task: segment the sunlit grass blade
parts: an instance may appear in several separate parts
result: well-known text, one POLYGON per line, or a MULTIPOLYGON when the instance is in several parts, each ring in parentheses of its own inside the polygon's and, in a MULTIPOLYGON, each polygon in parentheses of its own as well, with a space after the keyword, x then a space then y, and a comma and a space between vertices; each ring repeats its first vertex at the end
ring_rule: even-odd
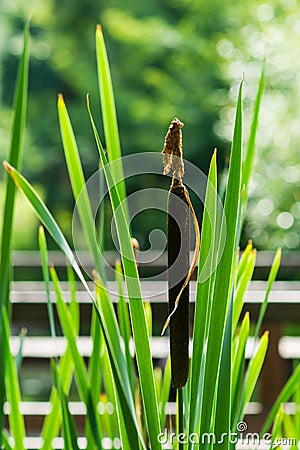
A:
POLYGON ((214 243, 215 228, 217 201, 217 176, 216 153, 215 151, 211 160, 206 191, 205 206, 203 215, 199 261, 198 270, 198 278, 196 296, 195 313, 194 322, 193 349, 190 374, 191 392, 189 415, 189 428, 190 432, 194 432, 196 410, 196 406, 198 399, 200 380, 199 376, 203 352, 206 329, 210 312, 210 300, 211 294, 210 287, 212 282, 211 273, 213 265, 215 252, 214 243))
MULTIPOLYGON (((52 450, 52 445, 53 439, 58 435, 61 425, 62 417, 59 404, 59 399, 57 390, 53 387, 50 396, 50 402, 52 406, 51 412, 45 417, 41 433, 41 436, 43 440, 43 444, 40 450, 52 450)), ((68 393, 70 389, 73 373, 73 361, 71 353, 69 348, 67 348, 66 352, 60 359, 58 368, 62 386, 63 392, 68 393)))
POLYGON ((242 392, 242 396, 239 413, 237 420, 242 420, 244 415, 245 408, 247 404, 250 400, 252 395, 263 365, 268 346, 269 338, 269 333, 267 330, 260 339, 258 348, 254 356, 250 361, 245 377, 242 392))
POLYGON ((68 265, 67 268, 68 281, 69 285, 70 293, 70 300, 69 307, 73 320, 73 321, 75 328, 77 334, 79 334, 80 322, 80 308, 79 304, 77 300, 77 289, 75 277, 73 269, 68 265))
POLYGON ((244 271, 248 263, 248 259, 253 249, 252 242, 252 240, 249 240, 247 245, 244 251, 243 251, 239 261, 238 269, 237 273, 236 284, 238 284, 241 277, 244 273, 244 271))
POLYGON ((295 417, 294 415, 295 431, 295 435, 297 439, 298 443, 300 440, 300 406, 299 408, 300 402, 300 383, 299 383, 293 397, 294 403, 299 406, 296 408, 295 417))
POLYGON ((115 316, 110 300, 104 313, 90 290, 67 242, 56 222, 48 209, 35 191, 25 178, 15 169, 5 161, 4 166, 14 180, 18 187, 25 196, 46 228, 57 244, 65 254, 88 294, 97 309, 97 316, 101 323, 109 354, 118 394, 122 400, 128 426, 133 427, 138 431, 138 425, 136 419, 134 407, 131 394, 130 385, 127 381, 126 363, 120 348, 120 342, 119 335, 115 336, 112 335, 116 327, 111 325, 115 322, 115 316))
POLYGON ((102 163, 104 172, 110 195, 123 262, 125 279, 128 293, 131 319, 132 326, 142 393, 146 416, 147 424, 152 450, 161 449, 161 445, 156 438, 160 432, 160 427, 158 413, 158 407, 153 374, 153 367, 150 349, 150 345, 141 293, 141 289, 127 220, 120 199, 118 186, 115 185, 113 176, 108 165, 107 159, 98 134, 88 103, 88 108, 91 122, 102 163))
MULTIPOLYGON (((93 344, 92 348, 92 352, 89 361, 89 368, 88 375, 89 373, 90 384, 93 390, 93 397, 95 401, 95 405, 97 408, 97 404, 100 399, 101 387, 101 366, 100 362, 101 352, 101 348, 103 344, 103 339, 100 322, 97 317, 94 307, 92 311, 91 326, 91 336, 93 344)), ((92 431, 89 423, 87 423, 86 430, 86 437, 88 442, 92 442, 92 431)))
POLYGON ((218 447, 221 449, 229 449, 229 432, 231 424, 231 410, 232 388, 232 376, 231 372, 232 356, 232 321, 233 299, 233 292, 232 294, 228 311, 224 335, 220 365, 219 374, 217 396, 214 419, 213 417, 214 425, 214 431, 216 436, 220 436, 224 433, 227 433, 218 447))
MULTIPOLYGON (((248 311, 245 315, 240 328, 237 339, 238 339, 237 348, 233 358, 232 379, 232 418, 236 417, 238 413, 238 408, 241 399, 242 381, 244 375, 245 363, 245 353, 246 345, 249 334, 250 328, 250 322, 249 315, 248 311)), ((232 428, 233 430, 233 423, 232 428)))
MULTIPOLYGON (((111 320, 103 327, 107 326, 110 331, 109 337, 114 342, 111 342, 111 347, 118 349, 117 350, 113 357, 110 354, 110 361, 116 389, 118 393, 119 402, 121 406, 122 415, 126 426, 128 438, 133 449, 139 445, 137 439, 138 438, 137 431, 140 432, 136 419, 134 415, 134 424, 129 420, 128 411, 128 407, 134 410, 134 403, 125 359, 120 345, 121 339, 118 326, 115 315, 111 315, 111 320), (121 368, 122 380, 126 387, 127 396, 126 401, 122 395, 119 384, 120 382, 116 375, 112 359, 118 360, 121 368)), ((101 311, 104 317, 109 317, 108 311, 113 307, 105 287, 101 284, 101 280, 95 280, 96 284, 96 297, 98 305, 98 310, 101 311)), ((110 348, 107 346, 108 352, 110 348)), ((143 445, 143 440, 141 438, 142 443, 143 445)))
MULTIPOLYGON (((52 441, 58 434, 60 429, 62 417, 60 410, 58 393, 55 387, 53 386, 50 397, 50 402, 52 406, 51 412, 45 417, 41 433, 41 436, 43 440, 43 444, 41 450, 52 450, 52 441)), ((68 345, 64 354, 60 359, 58 365, 59 376, 63 392, 67 395, 69 394, 73 373, 73 361, 69 346, 68 345)), ((79 305, 76 300, 76 290, 74 274, 72 269, 68 266, 67 268, 69 284, 70 284, 71 300, 69 306, 77 335, 79 332, 79 305)))
POLYGON ((281 405, 277 413, 273 424, 271 436, 272 436, 271 439, 270 447, 269 448, 270 450, 278 448, 278 446, 274 447, 275 440, 280 437, 282 437, 282 431, 281 431, 284 414, 282 405, 281 405))
POLYGON ((264 318, 267 307, 269 295, 274 281, 275 281, 280 266, 281 256, 281 250, 280 247, 277 251, 272 264, 269 275, 267 285, 267 287, 263 303, 262 304, 259 312, 259 316, 257 322, 254 334, 254 338, 258 337, 259 332, 264 318))
POLYGON ((88 246, 93 256, 97 271, 102 278, 104 278, 104 274, 103 259, 98 246, 96 236, 96 227, 87 190, 86 189, 84 176, 79 154, 76 141, 69 116, 61 93, 58 98, 58 110, 61 134, 63 143, 64 151, 73 193, 76 204, 76 206, 88 246))
POLYGON ((69 411, 67 398, 62 388, 58 370, 56 365, 53 359, 51 361, 51 366, 54 380, 54 384, 57 390, 60 401, 60 405, 62 414, 62 433, 64 441, 64 448, 72 450, 79 450, 73 419, 69 411))
POLYGON ((25 338, 27 334, 27 328, 22 328, 20 331, 19 336, 20 342, 19 346, 18 351, 14 359, 17 372, 18 374, 21 367, 23 359, 23 350, 25 338))
MULTIPOLYGON (((122 155, 121 151, 117 119, 114 96, 112 83, 108 59, 103 35, 101 26, 98 25, 96 31, 96 50, 98 74, 98 79, 102 112, 104 129, 108 158, 109 162, 116 160, 116 164, 113 165, 112 172, 114 177, 118 182, 120 200, 123 201, 126 199, 126 189, 124 179, 122 163, 120 159, 122 155)), ((124 204, 124 210, 128 218, 127 208, 127 204, 124 204)))
POLYGON ((50 332, 52 337, 55 338, 56 335, 55 326, 54 314, 53 307, 50 296, 49 275, 49 268, 48 255, 46 239, 44 229, 41 225, 39 228, 39 246, 41 258, 43 277, 44 279, 47 298, 47 307, 50 326, 50 332))
MULTIPOLYGON (((28 76, 29 64, 29 23, 27 23, 24 30, 24 44, 22 56, 20 60, 15 90, 14 107, 14 115, 11 133, 10 146, 8 159, 9 163, 18 168, 20 167, 26 115, 27 101, 28 76)), ((8 305, 9 299, 9 290, 11 263, 11 242, 12 236, 16 187, 11 178, 7 176, 6 185, 6 191, 4 205, 1 241, 0 274, 0 284, 1 288, 0 295, 0 305, 8 305)))
POLYGON ((247 147, 245 157, 243 162, 242 175, 242 186, 244 187, 243 204, 244 205, 246 204, 248 196, 248 188, 254 160, 255 153, 256 137, 259 118, 259 114, 264 85, 265 67, 263 66, 259 82, 259 84, 255 102, 253 115, 247 147))
MULTIPOLYGON (((126 424, 121 414, 121 407, 118 408, 118 399, 117 395, 112 371, 108 353, 106 346, 103 341, 101 352, 101 358, 99 362, 101 366, 102 371, 103 375, 103 385, 102 390, 105 394, 100 396, 103 402, 105 398, 107 406, 108 404, 113 409, 109 415, 109 421, 108 418, 108 413, 105 414, 105 430, 109 429, 109 434, 110 432, 112 438, 122 436, 122 446, 125 446, 128 441, 127 438, 126 424)), ((136 444, 138 447, 138 440, 136 444)))
POLYGON ((7 401, 10 403, 9 424, 11 433, 14 439, 15 447, 19 450, 25 450, 24 443, 24 439, 26 435, 25 429, 24 418, 20 412, 19 407, 21 401, 21 397, 17 373, 13 356, 10 350, 10 337, 9 322, 6 308, 2 305, 3 311, 2 310, 3 320, 3 337, 5 368, 5 380, 7 401))
POLYGON ((242 82, 239 90, 231 155, 230 162, 227 188, 226 190, 224 210, 226 222, 222 221, 221 230, 226 224, 226 239, 223 253, 220 259, 216 272, 215 285, 213 299, 209 333, 203 390, 202 409, 200 435, 210 431, 212 408, 220 360, 224 326, 229 297, 231 290, 230 285, 232 270, 233 259, 236 251, 236 238, 240 199, 241 185, 241 168, 242 146, 242 82))
MULTIPOLYGON (((105 216, 106 210, 105 205, 106 207, 105 194, 105 179, 104 174, 102 170, 99 170, 99 199, 102 199, 98 208, 97 219, 98 219, 97 226, 98 234, 97 232, 98 246, 99 250, 102 255, 104 253, 105 243, 105 216)), ((106 280, 105 265, 103 261, 103 271, 99 274, 102 278, 105 283, 106 280)), ((99 164, 100 168, 101 168, 101 164, 99 164)))
MULTIPOLYGON (((3 350, 3 334, 2 305, 9 306, 10 298, 10 287, 12 267, 11 256, 11 245, 13 228, 16 188, 11 178, 7 175, 5 186, 5 196, 2 214, 1 246, 0 251, 0 284, 1 288, 0 293, 0 430, 2 430, 4 422, 4 415, 3 408, 5 397, 5 385, 4 378, 5 370, 3 350)), ((21 161, 21 154, 23 142, 27 104, 28 75, 29 67, 29 22, 24 27, 24 39, 22 55, 19 64, 14 96, 14 114, 11 132, 10 143, 8 158, 9 162, 19 168, 21 161)), ((2 433, 0 433, 0 447, 2 439, 2 433)))
POLYGON ((235 290, 235 295, 233 311, 233 334, 236 329, 238 322, 243 306, 245 293, 250 282, 254 271, 256 259, 256 249, 251 250, 250 254, 247 254, 247 259, 243 265, 244 266, 243 270, 243 274, 240 275, 238 284, 235 290))
MULTIPOLYGON (((283 427, 282 433, 282 437, 295 439, 295 444, 290 446, 290 450, 298 450, 297 439, 297 434, 296 430, 294 417, 288 414, 284 414, 283 420, 283 424, 282 429, 283 427)), ((299 402, 295 404, 299 406, 299 402)), ((296 410, 300 409, 296 406, 296 410)))
POLYGON ((164 429, 165 423, 166 414, 165 411, 166 405, 169 398, 171 386, 171 364, 170 357, 168 357, 165 365, 162 383, 159 399, 160 422, 161 429, 164 429))
POLYGON ((4 449, 5 450, 13 450, 13 447, 10 445, 9 438, 7 431, 3 429, 1 434, 2 436, 2 445, 4 449))
POLYGON ((6 161, 3 164, 5 168, 19 189, 25 196, 33 208, 37 215, 57 244, 65 254, 85 288, 93 300, 93 297, 71 250, 64 236, 50 212, 40 197, 26 179, 13 167, 6 161))
POLYGON ((120 328, 120 332, 124 342, 126 360, 130 382, 132 388, 132 392, 134 393, 135 375, 135 371, 133 363, 133 359, 131 355, 130 347, 130 343, 132 336, 130 322, 130 318, 129 314, 128 305, 125 300, 124 296, 123 283, 123 274, 121 265, 119 261, 116 261, 115 265, 116 279, 118 286, 118 301, 117 305, 118 319, 120 328))
POLYGON ((300 382, 300 363, 295 369, 281 391, 273 405, 273 406, 261 430, 260 434, 263 435, 270 427, 278 411, 281 404, 288 401, 294 393, 298 387, 300 382))
POLYGON ((88 417, 91 428, 93 432, 93 437, 98 448, 101 449, 102 445, 96 419, 97 411, 97 404, 94 403, 91 398, 91 389, 90 382, 83 358, 80 354, 77 345, 76 339, 77 337, 76 328, 72 319, 72 316, 63 299, 61 290, 56 273, 52 266, 50 270, 51 275, 57 300, 57 310, 64 335, 67 338, 74 364, 74 372, 81 399, 85 402, 87 409, 88 417))

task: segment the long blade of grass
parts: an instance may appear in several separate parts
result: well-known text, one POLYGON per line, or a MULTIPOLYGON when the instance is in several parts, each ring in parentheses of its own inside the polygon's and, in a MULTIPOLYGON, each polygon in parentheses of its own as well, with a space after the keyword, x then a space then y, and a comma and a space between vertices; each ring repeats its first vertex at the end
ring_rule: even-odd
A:
POLYGON ((245 269, 248 263, 248 259, 253 249, 252 240, 249 240, 247 245, 240 258, 238 268, 236 280, 236 284, 238 284, 240 280, 241 276, 243 276, 245 269))
POLYGON ((50 296, 49 273, 49 268, 48 270, 49 265, 48 258, 47 246, 44 229, 41 225, 39 228, 39 245, 41 257, 42 268, 43 276, 45 284, 47 299, 47 307, 50 326, 50 332, 52 337, 55 338, 56 335, 55 326, 54 314, 53 307, 50 296))
POLYGON ((166 414, 165 412, 166 404, 169 398, 171 386, 171 364, 170 357, 168 357, 165 366, 162 383, 161 390, 159 398, 160 420, 160 424, 162 430, 163 429, 165 425, 165 420, 166 414))
MULTIPOLYGON (((98 74, 98 80, 102 113, 104 129, 108 158, 110 162, 115 161, 117 163, 113 165, 112 172, 115 179, 118 180, 118 184, 120 199, 123 202, 126 198, 126 189, 124 179, 123 169, 121 161, 121 151, 117 119, 113 89, 109 65, 104 39, 101 26, 99 24, 96 29, 96 51, 98 74)), ((124 205, 124 210, 128 219, 127 205, 124 205)))
POLYGON ((76 141, 69 116, 61 93, 58 98, 58 110, 60 127, 65 156, 66 160, 73 193, 81 223, 88 246, 93 256, 96 268, 100 276, 104 279, 104 272, 103 259, 99 249, 96 237, 96 228, 88 195, 85 185, 85 180, 76 141))
POLYGON ((254 334, 254 338, 257 338, 264 318, 267 307, 269 295, 274 281, 275 281, 280 266, 281 256, 281 249, 279 248, 276 253, 270 271, 267 284, 267 287, 263 303, 262 304, 259 312, 259 316, 257 322, 254 334))
MULTIPOLYGON (((12 266, 11 263, 11 245, 14 216, 14 211, 16 190, 15 185, 10 177, 7 177, 3 214, 0 255, 0 284, 1 288, 0 293, 0 430, 2 430, 4 422, 4 415, 3 408, 5 397, 5 384, 4 380, 5 368, 4 366, 3 341, 2 305, 9 306, 10 296, 10 287, 12 266)), ((9 153, 8 158, 9 162, 19 168, 21 160, 21 155, 25 125, 27 102, 28 79, 29 61, 29 23, 27 23, 24 29, 24 40, 22 56, 19 63, 18 72, 15 89, 14 100, 14 115, 11 133, 9 153)), ((0 447, 2 442, 2 433, 0 433, 0 447)))
MULTIPOLYGON (((294 416, 293 418, 290 414, 284 414, 282 428, 283 428, 282 437, 290 438, 294 438, 296 442, 295 443, 295 444, 290 446, 290 450, 298 450, 298 447, 297 442, 298 442, 296 430, 294 416)), ((297 407, 296 410, 298 409, 297 407)))
POLYGON ((216 214, 217 178, 216 152, 215 151, 211 160, 208 178, 202 225, 200 250, 198 270, 194 323, 193 350, 191 361, 190 379, 191 387, 190 405, 189 426, 190 433, 194 431, 196 412, 196 406, 199 396, 200 377, 199 377, 204 347, 206 326, 208 322, 208 315, 210 312, 210 295, 211 277, 204 277, 205 281, 201 283, 201 276, 204 270, 211 272, 214 258, 214 251, 213 244, 214 242, 216 214))
POLYGON ((5 362, 5 379, 7 399, 10 405, 9 421, 11 433, 14 439, 15 447, 19 450, 25 450, 24 441, 26 435, 25 428, 24 419, 19 409, 21 398, 17 373, 13 356, 10 350, 10 336, 8 315, 5 307, 3 305, 3 339, 5 362))
MULTIPOLYGON (((58 392, 55 387, 53 387, 50 395, 51 411, 45 418, 41 434, 43 440, 43 444, 40 450, 52 450, 52 440, 58 435, 62 419, 62 415, 60 411, 58 392)), ((64 393, 68 395, 70 390, 74 369, 73 358, 68 345, 67 348, 64 354, 61 358, 57 366, 59 373, 59 377, 61 381, 61 386, 64 393)), ((76 300, 76 289, 73 269, 68 266, 67 268, 71 294, 71 299, 69 307, 70 308, 77 335, 79 332, 79 305, 76 300)))
POLYGON ((294 394, 293 399, 294 402, 297 406, 294 418, 295 428, 295 437, 297 438, 297 442, 299 442, 300 440, 300 383, 299 383, 294 394))
MULTIPOLYGON (((111 406, 113 409, 113 414, 109 414, 109 418, 107 417, 109 413, 106 413, 104 419, 106 419, 104 424, 105 428, 109 432, 112 439, 115 437, 121 437, 122 448, 127 449, 131 448, 130 444, 131 440, 128 440, 127 434, 131 430, 126 428, 126 422, 124 419, 122 412, 122 406, 117 394, 115 386, 113 374, 106 346, 103 344, 101 354, 101 358, 100 362, 103 374, 103 391, 105 392, 104 397, 106 404, 111 406)), ((136 446, 139 445, 137 440, 136 446)), ((103 394, 102 397, 103 400, 103 394)))
MULTIPOLYGON (((123 398, 120 394, 119 380, 115 375, 115 369, 110 357, 111 368, 114 378, 114 382, 117 390, 123 418, 126 426, 128 438, 133 449, 138 446, 136 429, 134 429, 132 424, 128 420, 128 407, 127 402, 131 408, 134 408, 132 393, 125 360, 121 347, 120 348, 121 337, 119 333, 118 325, 115 316, 112 316, 112 320, 108 324, 111 333, 111 339, 116 340, 114 347, 118 346, 119 355, 117 352, 114 356, 116 358, 122 359, 122 363, 123 383, 126 383, 126 391, 128 396, 125 403, 123 398)), ((107 291, 103 285, 102 285, 100 280, 96 280, 96 297, 98 304, 98 310, 106 317, 108 316, 107 312, 112 306, 107 291)), ((134 426, 138 427, 137 422, 134 426)), ((107 348, 109 350, 108 345, 107 348)))
POLYGON ((93 130, 100 156, 110 195, 123 262, 125 279, 128 293, 131 318, 138 368, 140 377, 142 394, 143 398, 150 441, 153 450, 162 448, 157 439, 160 429, 157 399, 155 389, 152 360, 150 351, 150 347, 141 292, 141 288, 129 231, 128 221, 120 200, 118 185, 116 185, 112 174, 93 119, 88 102, 88 109, 93 130))
POLYGON ((120 332, 124 342, 126 361, 128 369, 128 373, 132 389, 132 392, 134 392, 135 377, 135 372, 133 363, 133 359, 131 355, 130 348, 130 343, 132 336, 130 322, 130 318, 129 314, 128 305, 125 300, 124 296, 123 283, 123 274, 121 265, 119 261, 116 261, 115 265, 116 279, 118 286, 118 301, 117 308, 119 324, 120 328, 120 332))
MULTIPOLYGON (((57 390, 53 387, 52 389, 50 397, 50 402, 52 406, 51 412, 45 417, 41 433, 41 436, 43 440, 43 444, 40 450, 51 450, 52 448, 53 439, 58 435, 60 428, 62 419, 62 415, 60 409, 59 399, 57 390)), ((64 355, 60 359, 58 368, 62 386, 63 392, 68 393, 70 389, 73 373, 73 361, 71 353, 69 347, 68 347, 64 355)))
POLYGON ((57 367, 53 359, 51 361, 51 366, 54 380, 54 384, 57 390, 60 401, 60 405, 62 414, 62 433, 64 440, 64 448, 72 450, 79 450, 73 419, 69 411, 67 399, 65 393, 64 393, 61 385, 61 381, 59 377, 59 372, 57 367))
MULTIPOLYGON (((241 186, 241 168, 242 146, 242 82, 239 91, 237 106, 233 139, 228 178, 228 183, 226 192, 224 209, 226 222, 227 232, 224 250, 217 268, 216 274, 209 333, 203 391, 201 424, 200 431, 200 436, 210 431, 211 416, 220 359, 225 319, 229 298, 232 267, 233 259, 236 249, 236 239, 237 225, 239 210, 241 186)), ((225 227, 225 223, 223 219, 221 227, 225 227)))
MULTIPOLYGON (((93 391, 93 396, 95 400, 95 406, 100 399, 101 387, 101 363, 100 365, 101 348, 103 344, 103 338, 102 334, 100 321, 98 320, 94 307, 92 311, 91 328, 91 335, 93 344, 92 351, 89 362, 89 375, 90 383, 92 387, 93 391)), ((88 442, 92 442, 92 431, 89 423, 87 423, 86 430, 86 437, 88 442)), ((100 423, 99 426, 100 429, 100 423)))
POLYGON ((23 349, 24 343, 27 333, 27 328, 22 328, 20 331, 19 336, 20 342, 19 346, 18 351, 14 359, 15 359, 15 364, 17 372, 18 374, 21 367, 23 359, 23 349))
POLYGON ((239 282, 237 286, 235 291, 235 295, 233 313, 233 334, 236 329, 238 322, 243 306, 245 293, 250 282, 254 271, 256 259, 256 250, 254 249, 247 255, 247 259, 244 266, 243 273, 239 278, 239 282))
MULTIPOLYGON (((18 73, 15 90, 14 109, 14 116, 11 137, 9 154, 8 159, 9 163, 19 169, 21 161, 21 153, 24 135, 26 114, 27 102, 28 77, 29 61, 29 23, 27 23, 24 30, 24 44, 22 56, 19 65, 18 73)), ((11 178, 8 177, 6 183, 6 192, 4 205, 1 244, 0 284, 1 288, 0 297, 0 305, 8 305, 9 299, 10 268, 11 266, 11 242, 13 226, 14 210, 16 188, 11 178)))
POLYGON ((274 443, 277 438, 282 436, 282 431, 281 433, 283 418, 284 418, 284 414, 282 405, 281 405, 277 413, 273 424, 272 431, 272 436, 270 446, 269 448, 270 450, 278 448, 277 446, 275 447, 274 448, 274 443))
MULTIPOLYGON (((43 444, 41 450, 52 450, 52 440, 58 435, 61 424, 62 416, 60 410, 58 393, 55 387, 53 386, 50 397, 50 402, 52 406, 51 412, 45 417, 41 433, 41 436, 43 440, 43 444)), ((67 348, 64 354, 60 359, 58 365, 59 377, 61 381, 61 386, 64 393, 68 395, 70 389, 73 373, 73 361, 69 346, 67 348)), ((71 294, 71 300, 69 306, 77 334, 79 333, 79 305, 76 300, 76 288, 73 270, 69 266, 67 268, 71 294)))
MULTIPOLYGON (((236 352, 234 357, 232 375, 232 417, 236 417, 238 412, 237 409, 240 403, 240 399, 242 387, 242 377, 244 376, 245 356, 245 351, 247 340, 249 335, 250 325, 249 313, 247 312, 244 317, 238 335, 238 343, 236 352)), ((233 424, 232 427, 233 430, 233 424)))
POLYGON ((224 436, 224 438, 218 447, 221 449, 228 450, 230 441, 229 438, 229 432, 231 424, 231 409, 232 387, 231 373, 232 353, 232 321, 233 299, 233 293, 232 293, 226 322, 220 365, 217 395, 214 420, 215 429, 214 429, 216 436, 224 436), (226 433, 225 437, 222 433, 226 433))
POLYGON ((118 394, 122 398, 124 409, 127 412, 125 416, 129 427, 134 426, 138 433, 139 431, 135 413, 134 406, 131 400, 131 392, 129 383, 127 383, 127 373, 125 359, 120 349, 120 341, 119 336, 115 337, 113 335, 115 317, 112 305, 109 300, 105 312, 99 307, 99 302, 97 302, 89 288, 69 246, 64 236, 50 212, 36 192, 24 177, 15 169, 6 162, 4 162, 4 166, 14 180, 18 187, 30 203, 43 224, 68 259, 96 308, 98 319, 100 320, 109 353, 118 394))
POLYGON ((268 337, 269 333, 267 330, 263 335, 260 340, 258 349, 253 357, 250 362, 245 376, 243 388, 242 393, 242 397, 239 414, 237 420, 243 420, 244 412, 246 405, 250 400, 259 376, 264 361, 268 346, 269 339, 268 337))
POLYGON ((2 430, 2 434, 1 432, 2 438, 2 443, 4 450, 13 450, 13 447, 10 445, 9 438, 8 434, 6 430, 2 430))
POLYGON ((77 337, 76 328, 73 321, 72 316, 63 299, 60 284, 53 266, 50 270, 51 275, 57 300, 57 309, 64 336, 66 336, 74 362, 74 371, 79 392, 82 400, 86 404, 89 422, 92 430, 94 439, 98 449, 102 449, 102 444, 96 418, 97 414, 97 405, 92 400, 90 394, 91 390, 90 381, 86 369, 83 357, 80 354, 77 345, 77 337))
POLYGON ((263 435, 270 427, 278 411, 281 404, 288 401, 299 386, 300 378, 300 363, 294 371, 284 386, 273 405, 273 406, 261 430, 260 435, 263 435))
POLYGON ((253 115, 248 142, 247 148, 245 156, 243 163, 242 176, 242 186, 244 187, 243 204, 244 205, 246 204, 248 195, 248 188, 253 165, 254 158, 255 154, 256 136, 259 118, 259 114, 264 85, 265 67, 263 66, 259 82, 259 84, 255 102, 253 115))

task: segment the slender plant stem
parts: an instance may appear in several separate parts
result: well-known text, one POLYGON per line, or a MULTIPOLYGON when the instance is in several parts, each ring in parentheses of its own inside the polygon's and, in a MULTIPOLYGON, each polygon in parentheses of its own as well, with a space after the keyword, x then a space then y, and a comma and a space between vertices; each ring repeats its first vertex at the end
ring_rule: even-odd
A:
POLYGON ((183 388, 178 388, 177 391, 177 409, 178 425, 178 429, 177 438, 179 438, 178 445, 178 450, 184 450, 184 445, 181 438, 184 431, 184 415, 183 394, 183 388))

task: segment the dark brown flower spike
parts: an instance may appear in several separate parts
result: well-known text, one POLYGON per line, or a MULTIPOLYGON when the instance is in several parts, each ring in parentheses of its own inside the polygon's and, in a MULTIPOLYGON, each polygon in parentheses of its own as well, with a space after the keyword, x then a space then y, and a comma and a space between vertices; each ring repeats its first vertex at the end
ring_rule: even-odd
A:
POLYGON ((194 271, 199 254, 200 233, 196 215, 190 200, 187 190, 183 184, 184 166, 182 152, 182 131, 183 123, 176 117, 172 122, 166 136, 163 150, 164 160, 164 175, 173 170, 171 187, 169 192, 168 205, 168 279, 169 314, 163 328, 162 335, 170 323, 170 344, 172 379, 174 386, 179 389, 184 386, 188 378, 189 358, 188 346, 189 340, 189 282, 194 271), (196 246, 192 264, 189 263, 189 242, 190 237, 189 220, 189 211, 192 211, 196 236, 196 246))

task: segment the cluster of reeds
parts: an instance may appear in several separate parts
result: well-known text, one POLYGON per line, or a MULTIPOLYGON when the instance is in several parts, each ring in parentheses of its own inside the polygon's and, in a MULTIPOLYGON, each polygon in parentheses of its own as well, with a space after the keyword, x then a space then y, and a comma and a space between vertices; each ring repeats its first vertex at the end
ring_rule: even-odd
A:
MULTIPOLYGON (((95 264, 95 290, 91 291, 65 237, 51 213, 32 186, 19 172, 22 141, 25 123, 28 70, 28 48, 29 30, 25 30, 24 49, 17 82, 10 154, 5 166, 8 173, 2 235, 0 283, 1 288, 0 347, 0 402, 1 448, 22 450, 26 448, 24 416, 20 413, 19 405, 21 398, 17 368, 9 346, 10 335, 9 316, 10 311, 11 241, 15 192, 16 185, 34 209, 42 224, 39 231, 39 240, 52 336, 56 335, 49 293, 51 279, 56 295, 56 306, 61 326, 68 343, 64 356, 52 360, 53 386, 50 398, 52 412, 45 418, 41 435, 43 450, 51 449, 53 439, 61 432, 64 439, 64 448, 70 450, 79 448, 77 432, 68 404, 71 381, 74 377, 81 401, 86 405, 86 419, 85 446, 90 449, 101 449, 105 447, 104 438, 110 437, 114 447, 126 450, 147 449, 160 450, 164 447, 159 438, 167 424, 165 408, 170 392, 172 366, 174 384, 178 389, 179 416, 177 422, 177 436, 180 432, 201 435, 213 432, 216 436, 236 430, 237 423, 244 418, 245 408, 251 398, 263 364, 268 344, 268 331, 261 335, 260 328, 267 305, 268 296, 280 263, 280 251, 276 254, 270 273, 266 294, 254 335, 258 340, 255 352, 247 365, 245 351, 247 339, 251 335, 249 313, 241 317, 244 295, 253 273, 256 254, 250 242, 242 253, 238 248, 239 237, 254 152, 259 109, 263 88, 263 73, 259 85, 248 144, 242 159, 242 82, 239 90, 227 185, 222 212, 217 206, 217 153, 212 155, 207 184, 204 213, 201 225, 201 238, 194 322, 192 356, 188 361, 188 273, 184 273, 180 280, 171 280, 170 299, 171 353, 172 362, 168 359, 163 370, 153 368, 149 339, 152 327, 151 307, 143 302, 138 272, 133 251, 126 202, 126 189, 122 175, 121 154, 113 91, 105 45, 101 28, 97 27, 96 40, 99 86, 107 153, 103 149, 88 101, 88 110, 115 217, 121 255, 126 255, 116 269, 119 288, 119 301, 116 313, 103 280, 103 268, 99 253, 90 201, 86 188, 80 157, 68 112, 62 94, 58 99, 59 120, 65 156, 72 189, 87 242, 95 264), (87 366, 75 343, 79 332, 79 313, 74 272, 86 290, 93 305, 91 328, 93 350, 87 366), (72 298, 69 304, 65 302, 55 267, 49 267, 44 227, 64 253, 70 265, 69 274, 72 298), (5 399, 10 403, 9 431, 4 428, 3 404, 5 399), (113 414, 99 414, 98 405, 100 400, 113 406, 113 414), (125 282, 129 298, 128 306, 122 294, 125 282), (220 236, 225 236, 224 247, 220 255, 220 236), (130 350, 131 339, 135 347, 135 357, 130 350), (209 277, 202 277, 203 270, 208 269, 209 277), (108 164, 116 160, 113 172, 108 164)), ((179 247, 183 247, 184 266, 189 273, 188 248, 188 218, 190 205, 184 187, 175 180, 181 181, 182 174, 176 172, 170 195, 181 198, 182 210, 177 224, 172 218, 172 200, 169 201, 169 240, 174 239, 169 251, 169 265, 177 258, 179 247), (183 232, 179 239, 178 228, 183 232)), ((295 395, 299 405, 300 390, 299 386, 300 370, 298 366, 283 389, 265 423, 262 432, 273 425, 273 438, 291 432, 300 439, 298 415, 293 419, 285 414, 280 405, 295 395)), ((234 448, 227 433, 221 444, 198 444, 175 441, 172 448, 234 448)), ((181 128, 179 121, 173 125, 181 128)))

